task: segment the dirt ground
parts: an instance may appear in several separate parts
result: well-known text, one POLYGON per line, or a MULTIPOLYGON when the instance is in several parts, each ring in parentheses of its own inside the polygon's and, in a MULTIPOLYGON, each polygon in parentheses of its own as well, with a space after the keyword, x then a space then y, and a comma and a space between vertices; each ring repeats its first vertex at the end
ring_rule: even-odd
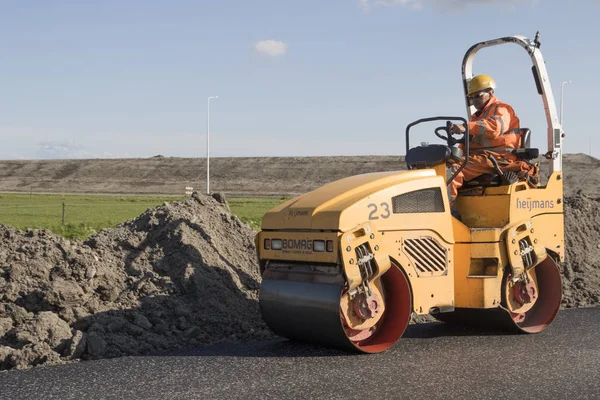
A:
POLYGON ((184 202, 166 203, 114 228, 101 231, 84 242, 66 240, 46 230, 24 232, 0 225, 0 369, 24 368, 41 364, 142 354, 181 347, 195 347, 227 340, 258 339, 272 335, 261 319, 257 301, 260 282, 254 242, 255 232, 230 212, 222 196, 199 195, 184 202))
MULTIPOLYGON (((186 187, 191 186, 202 192, 206 187, 206 160, 201 158, 174 158, 157 156, 145 159, 46 160, 16 161, 0 160, 0 192, 142 194, 184 195, 186 187)), ((228 196, 240 195, 253 196, 296 195, 316 189, 326 183, 349 176, 370 172, 406 170, 403 156, 377 156, 333 157, 313 157, 213 158, 210 165, 210 190, 217 192, 223 192, 228 196)), ((581 154, 569 154, 564 156, 565 194, 570 196, 580 189, 586 194, 593 197, 600 197, 600 160, 581 154)), ((540 164, 543 175, 547 168, 545 160, 540 164)))
MULTIPOLYGON (((261 318, 258 303, 260 280, 254 242, 255 232, 231 213, 223 194, 217 193, 212 196, 196 194, 186 201, 166 203, 112 229, 106 229, 84 241, 70 241, 44 230, 23 232, 0 224, 0 370, 28 368, 39 365, 152 353, 184 347, 196 347, 224 341, 239 341, 272 337, 261 318)), ((573 193, 565 198, 565 229, 567 260, 561 267, 563 275, 563 307, 586 307, 600 304, 600 200, 588 194, 598 190, 598 185, 589 183, 591 171, 597 172, 597 160, 581 156, 565 170, 566 182, 588 182, 586 190, 569 189, 573 193)), ((259 194, 257 187, 292 182, 297 190, 305 188, 293 170, 275 172, 267 162, 252 160, 257 163, 252 174, 278 174, 282 178, 275 183, 255 178, 258 186, 247 189, 246 194, 259 194)), ((355 159, 347 160, 346 166, 336 166, 335 173, 375 168, 383 161, 366 161, 359 167, 355 159)), ((315 180, 326 181, 335 174, 325 168, 335 158, 326 158, 313 172, 315 180)), ((53 192, 78 180, 64 171, 69 162, 64 161, 54 172, 63 171, 60 185, 48 186, 53 192)), ((273 187, 272 193, 286 193, 291 186, 273 187)), ((245 173, 233 166, 230 172, 235 178, 245 173)), ((113 176, 112 189, 123 184, 118 176, 113 176)), ((21 176, 19 172, 32 166, 14 169, 14 176, 21 176)), ((314 168, 312 158, 303 168, 314 168)), ((165 185, 171 181, 167 173, 163 178, 165 185)), ((239 183, 224 186, 241 188, 239 183)), ((127 166, 139 161, 126 160, 127 166)))

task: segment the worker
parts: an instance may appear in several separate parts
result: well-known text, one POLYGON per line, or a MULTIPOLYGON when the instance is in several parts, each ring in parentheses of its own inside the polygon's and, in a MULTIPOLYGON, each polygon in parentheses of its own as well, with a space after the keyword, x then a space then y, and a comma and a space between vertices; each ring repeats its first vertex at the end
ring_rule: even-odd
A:
MULTIPOLYGON (((469 83, 467 98, 469 102, 476 110, 468 124, 470 140, 470 152, 467 165, 461 170, 451 183, 449 189, 450 202, 453 206, 459 189, 464 182, 475 178, 483 174, 498 172, 488 157, 490 155, 496 160, 503 174, 504 183, 512 183, 518 180, 519 175, 523 176, 529 174, 534 166, 518 159, 511 151, 521 146, 520 124, 519 119, 511 106, 498 100, 494 94, 496 83, 492 78, 486 75, 476 75, 469 83)), ((466 131, 464 124, 453 124, 451 128, 451 134, 460 134, 466 131)), ((459 165, 456 165, 451 172, 455 172, 459 165)))

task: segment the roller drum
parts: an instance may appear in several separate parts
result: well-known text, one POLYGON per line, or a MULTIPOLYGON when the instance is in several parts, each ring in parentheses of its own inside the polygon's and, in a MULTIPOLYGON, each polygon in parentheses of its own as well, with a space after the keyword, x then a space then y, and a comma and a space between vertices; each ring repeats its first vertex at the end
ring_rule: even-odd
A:
POLYGON ((557 263, 549 256, 529 272, 536 283, 536 301, 524 312, 512 312, 509 299, 514 293, 510 290, 508 274, 504 278, 502 287, 503 295, 502 307, 490 309, 476 309, 458 308, 453 312, 434 315, 435 318, 442 322, 503 328, 525 333, 537 333, 546 329, 555 318, 560 307, 562 296, 562 288, 560 272, 557 263))
POLYGON ((343 285, 308 282, 288 279, 264 279, 261 285, 260 307, 263 318, 269 327, 277 334, 294 340, 368 353, 382 352, 394 344, 402 335, 410 319, 412 298, 409 285, 405 275, 397 266, 393 265, 381 278, 381 300, 386 306, 381 305, 382 315, 373 321, 368 328, 363 328, 345 320, 341 307, 342 303, 348 305, 343 285))
POLYGON ((276 334, 295 340, 318 344, 327 346, 353 350, 354 346, 345 335, 340 316, 340 299, 343 287, 341 285, 301 282, 284 280, 263 280, 261 287, 260 300, 260 307, 263 318, 267 324, 276 334))

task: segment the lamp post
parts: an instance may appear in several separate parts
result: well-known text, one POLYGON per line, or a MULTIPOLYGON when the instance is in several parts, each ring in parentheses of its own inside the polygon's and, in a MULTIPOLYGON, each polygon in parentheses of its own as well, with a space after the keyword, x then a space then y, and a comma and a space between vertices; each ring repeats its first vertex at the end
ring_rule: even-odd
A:
POLYGON ((206 193, 210 195, 210 165, 209 167, 210 159, 210 103, 210 99, 216 99, 220 96, 209 96, 207 102, 207 138, 206 161, 206 193))
POLYGON ((561 84, 561 92, 560 111, 560 120, 561 128, 563 125, 563 99, 564 85, 570 83, 571 83, 570 79, 569 81, 563 81, 561 84))

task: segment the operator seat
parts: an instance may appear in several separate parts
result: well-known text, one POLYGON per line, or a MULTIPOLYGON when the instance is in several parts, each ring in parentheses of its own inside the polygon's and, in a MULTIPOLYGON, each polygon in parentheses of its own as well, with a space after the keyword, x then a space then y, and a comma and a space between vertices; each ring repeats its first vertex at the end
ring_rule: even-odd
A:
POLYGON ((528 128, 522 128, 520 129, 521 141, 521 148, 530 148, 530 140, 531 130, 528 128))
MULTIPOLYGON (((534 148, 530 148, 530 142, 531 130, 528 128, 520 128, 521 142, 521 147, 513 150, 513 154, 517 155, 518 160, 531 164, 531 161, 539 157, 539 149, 534 148)), ((465 181, 459 191, 459 193, 462 189, 473 188, 479 186, 499 186, 502 184, 500 175, 496 173, 490 173, 488 174, 483 174, 469 181, 465 181)))
POLYGON ((424 145, 410 148, 405 157, 405 161, 409 170, 416 169, 433 168, 439 165, 444 164, 451 160, 453 162, 460 162, 463 156, 463 151, 457 147, 451 147, 439 144, 424 144, 424 145))

